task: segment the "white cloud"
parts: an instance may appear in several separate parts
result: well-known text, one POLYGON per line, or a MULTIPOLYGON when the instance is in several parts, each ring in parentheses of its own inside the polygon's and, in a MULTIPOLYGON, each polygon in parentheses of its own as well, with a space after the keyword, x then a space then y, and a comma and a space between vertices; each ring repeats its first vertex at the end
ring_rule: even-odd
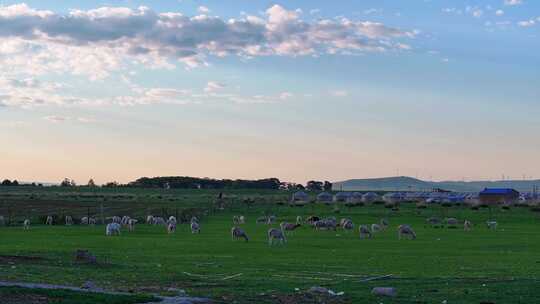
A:
POLYGON ((349 92, 345 90, 337 90, 330 92, 331 95, 337 97, 347 97, 349 94, 349 92))
POLYGON ((500 9, 496 11, 495 14, 495 15, 500 16, 502 16, 506 13, 502 10, 500 9))
POLYGON ((67 117, 52 115, 51 116, 47 116, 43 118, 49 122, 58 123, 64 122, 70 119, 67 117))
POLYGON ((504 4, 508 6, 511 6, 520 5, 524 2, 521 0, 504 0, 504 4))
POLYGON ((322 11, 319 9, 312 9, 308 12, 312 15, 315 15, 320 13, 322 11))
POLYGON ((198 8, 198 12, 202 14, 208 14, 210 11, 211 10, 207 7, 203 6, 199 6, 198 8))
POLYGON ((527 20, 518 22, 518 25, 521 27, 530 27, 535 25, 536 23, 537 22, 533 19, 529 19, 531 20, 527 20))
POLYGON ((209 81, 207 84, 207 85, 204 90, 205 92, 210 93, 215 92, 221 90, 225 88, 225 85, 221 83, 213 81, 209 81))
POLYGON ((348 54, 400 50, 400 40, 414 38, 418 33, 414 31, 405 31, 374 22, 355 21, 344 18, 304 21, 300 10, 288 10, 278 5, 271 6, 265 13, 263 18, 249 15, 236 19, 225 20, 218 17, 203 15, 190 17, 177 12, 158 13, 146 7, 135 9, 116 7, 104 7, 87 11, 74 10, 66 14, 34 9, 24 4, 0 7, 0 72, 23 73, 30 75, 39 75, 47 73, 67 73, 86 76, 93 80, 99 80, 107 77, 114 71, 125 69, 132 64, 139 64, 153 68, 174 68, 179 61, 188 68, 205 65, 207 56, 223 57, 233 55, 245 57, 280 55, 278 56, 314 56, 326 53, 337 54, 348 54))

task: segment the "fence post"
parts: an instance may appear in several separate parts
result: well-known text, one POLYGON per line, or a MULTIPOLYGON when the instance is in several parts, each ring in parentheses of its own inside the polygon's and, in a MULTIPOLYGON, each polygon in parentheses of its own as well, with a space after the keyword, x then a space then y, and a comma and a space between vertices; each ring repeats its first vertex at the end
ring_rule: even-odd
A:
POLYGON ((100 208, 101 220, 103 226, 105 223, 104 214, 104 210, 103 203, 101 203, 100 208))

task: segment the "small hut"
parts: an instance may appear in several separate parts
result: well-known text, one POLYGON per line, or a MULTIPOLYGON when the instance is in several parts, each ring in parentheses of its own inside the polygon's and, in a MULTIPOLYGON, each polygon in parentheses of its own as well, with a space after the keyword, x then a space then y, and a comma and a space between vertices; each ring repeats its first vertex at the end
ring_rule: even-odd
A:
POLYGON ((291 200, 291 202, 295 203, 298 202, 307 202, 309 199, 309 195, 306 193, 302 191, 298 191, 298 192, 293 193, 291 200))
POLYGON ((479 199, 482 204, 493 205, 499 204, 506 205, 510 205, 514 204, 518 202, 520 197, 520 193, 514 189, 506 188, 487 188, 479 193, 479 199))
POLYGON ((379 195, 375 193, 371 192, 365 193, 362 197, 363 202, 367 204, 371 204, 375 202, 380 200, 381 199, 379 195))
POLYGON ((386 204, 393 205, 399 204, 402 201, 403 197, 400 193, 388 193, 383 196, 383 199, 386 204))
POLYGON ((336 194, 335 194, 333 198, 334 202, 346 202, 349 197, 349 194, 345 192, 340 192, 336 194))
POLYGON ((317 200, 318 202, 322 202, 326 203, 328 202, 332 202, 333 197, 330 193, 324 192, 321 193, 317 195, 317 200))
POLYGON ((356 192, 354 192, 347 198, 346 203, 350 205, 358 205, 363 204, 363 202, 362 197, 363 197, 362 193, 356 192))

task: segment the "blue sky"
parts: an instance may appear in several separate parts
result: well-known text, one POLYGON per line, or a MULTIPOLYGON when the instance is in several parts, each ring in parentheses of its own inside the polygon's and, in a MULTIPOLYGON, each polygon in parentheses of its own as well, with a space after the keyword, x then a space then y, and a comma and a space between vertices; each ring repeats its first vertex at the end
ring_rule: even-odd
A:
POLYGON ((0 24, 0 126, 9 132, 0 133, 2 159, 3 177, 25 180, 55 181, 67 176, 82 182, 92 177, 103 183, 111 180, 128 181, 140 176, 181 175, 240 178, 276 177, 301 182, 310 179, 340 180, 350 178, 407 175, 428 179, 497 179, 504 175, 511 178, 540 178, 540 166, 536 160, 539 145, 540 86, 540 3, 531 0, 449 1, 311 1, 40 1, 2 1, 0 24))

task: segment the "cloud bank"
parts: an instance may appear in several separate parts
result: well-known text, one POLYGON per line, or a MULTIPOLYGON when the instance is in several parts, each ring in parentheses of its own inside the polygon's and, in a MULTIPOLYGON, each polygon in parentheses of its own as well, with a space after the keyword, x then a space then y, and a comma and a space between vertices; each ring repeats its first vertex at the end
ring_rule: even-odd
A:
POLYGON ((261 17, 248 15, 238 19, 225 19, 208 15, 208 10, 200 9, 200 15, 190 17, 178 12, 158 13, 146 7, 135 9, 120 7, 104 7, 87 11, 73 10, 66 14, 59 14, 51 11, 34 9, 25 4, 0 7, 0 65, 8 58, 12 62, 11 66, 16 69, 24 68, 26 73, 39 74, 48 71, 68 72, 78 75, 87 75, 94 79, 106 78, 111 70, 120 69, 126 60, 154 67, 172 67, 179 61, 190 69, 204 64, 208 56, 222 57, 231 55, 247 57, 264 56, 299 56, 327 54, 348 54, 406 49, 411 48, 401 40, 414 37, 417 33, 387 26, 381 23, 365 21, 354 21, 344 18, 327 19, 316 21, 306 21, 302 19, 301 12, 288 10, 278 5, 271 6, 261 17))

